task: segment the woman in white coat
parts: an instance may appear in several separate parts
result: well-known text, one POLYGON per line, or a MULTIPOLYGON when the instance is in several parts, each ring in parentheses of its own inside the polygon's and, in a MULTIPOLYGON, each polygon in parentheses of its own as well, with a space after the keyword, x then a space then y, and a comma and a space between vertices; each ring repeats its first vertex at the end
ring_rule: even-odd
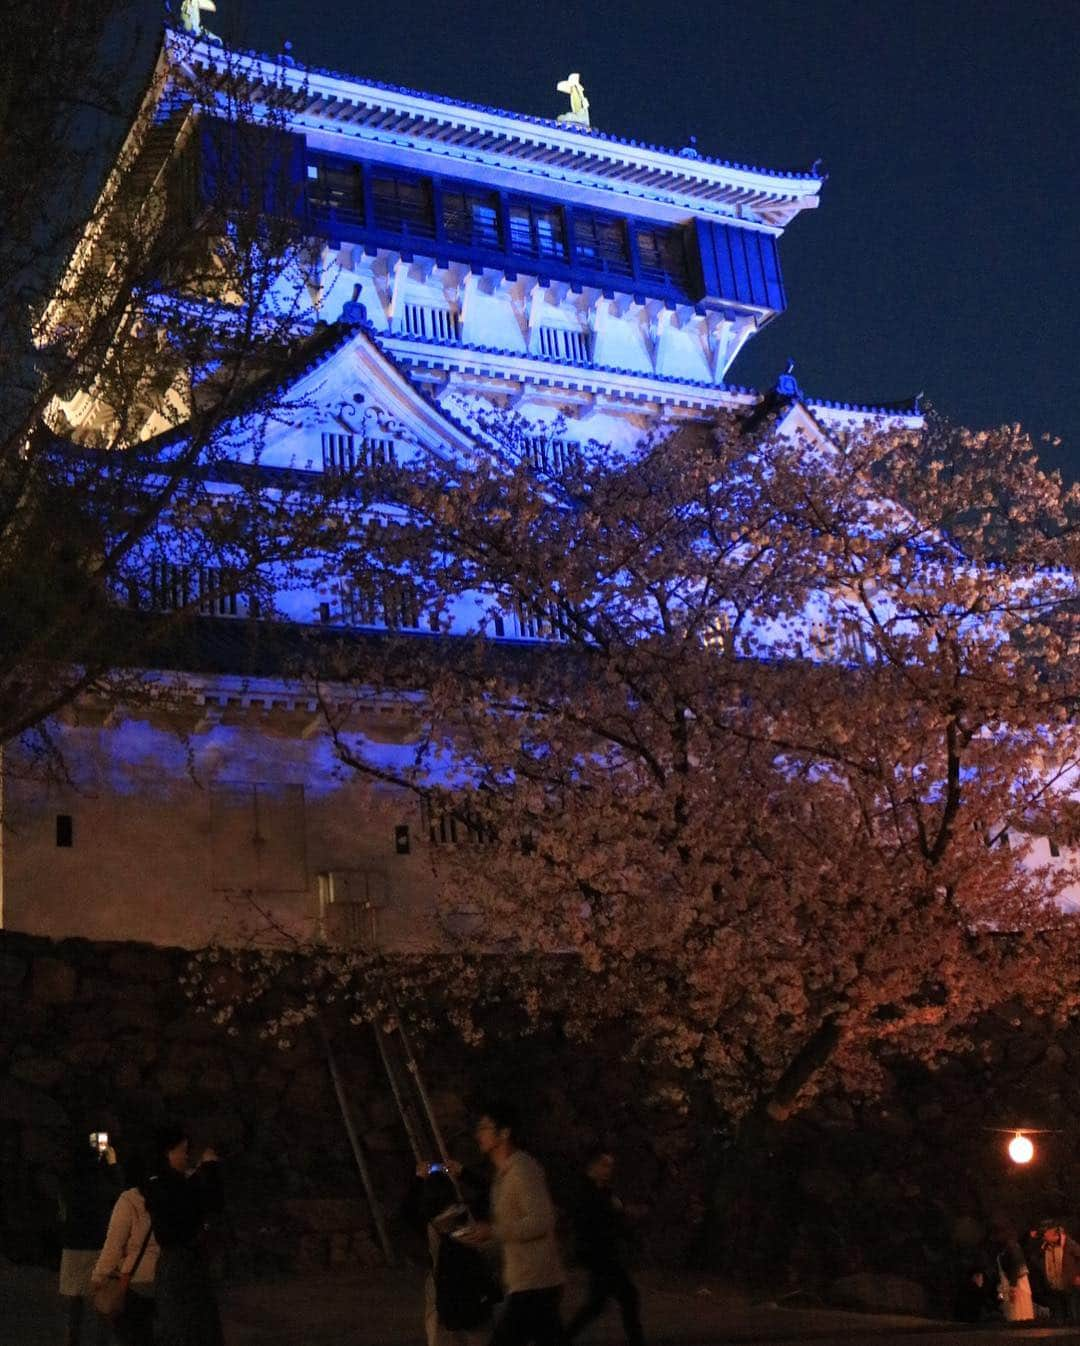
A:
POLYGON ((133 1186, 121 1192, 111 1213, 104 1245, 92 1272, 92 1288, 112 1277, 128 1277, 129 1281, 124 1312, 113 1328, 117 1338, 126 1346, 153 1346, 154 1280, 160 1249, 153 1235, 144 1193, 141 1186, 133 1186))

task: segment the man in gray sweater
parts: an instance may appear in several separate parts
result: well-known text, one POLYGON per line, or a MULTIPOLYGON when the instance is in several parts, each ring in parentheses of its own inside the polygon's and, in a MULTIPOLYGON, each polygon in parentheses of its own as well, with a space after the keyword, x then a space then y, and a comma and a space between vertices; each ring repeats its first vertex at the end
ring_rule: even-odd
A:
POLYGON ((491 1194, 491 1223, 477 1223, 461 1232, 461 1240, 475 1245, 497 1241, 502 1252, 502 1275, 505 1297, 490 1346, 561 1346, 565 1339, 558 1310, 565 1276, 555 1236, 556 1217, 541 1165, 514 1143, 519 1123, 516 1110, 510 1104, 491 1102, 484 1107, 476 1128, 476 1138, 482 1152, 492 1161, 496 1172, 491 1194))

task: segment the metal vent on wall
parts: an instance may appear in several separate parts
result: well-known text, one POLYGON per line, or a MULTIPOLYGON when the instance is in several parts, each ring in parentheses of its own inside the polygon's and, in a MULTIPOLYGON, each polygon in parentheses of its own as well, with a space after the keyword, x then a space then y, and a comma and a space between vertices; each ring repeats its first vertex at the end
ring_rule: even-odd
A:
POLYGON ((395 440, 387 437, 371 437, 335 432, 323 432, 322 437, 322 455, 324 472, 351 472, 394 465, 397 461, 395 440))
POLYGON ((379 912, 385 905, 386 878, 376 870, 346 869, 321 872, 316 875, 316 890, 320 933, 327 942, 354 948, 377 949, 379 937, 379 912))
POLYGON ((573 363, 585 363, 589 362, 588 339, 586 333, 578 330, 541 325, 537 329, 539 354, 547 357, 573 363))
POLYGON ((457 313, 451 309, 408 302, 403 305, 402 320, 402 331, 406 334, 420 339, 441 342, 458 342, 460 338, 460 321, 457 313))

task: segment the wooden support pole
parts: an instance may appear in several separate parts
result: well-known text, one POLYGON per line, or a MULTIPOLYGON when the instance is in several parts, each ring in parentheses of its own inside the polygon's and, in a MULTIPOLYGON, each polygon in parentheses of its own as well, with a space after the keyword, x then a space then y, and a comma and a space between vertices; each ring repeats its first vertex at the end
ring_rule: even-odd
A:
POLYGON ((374 1189, 368 1164, 359 1140, 333 1048, 324 1024, 320 1021, 319 1025, 328 1066, 343 1121, 372 1215, 379 1241, 388 1266, 396 1266, 396 1258, 390 1241, 381 1206, 374 1189))

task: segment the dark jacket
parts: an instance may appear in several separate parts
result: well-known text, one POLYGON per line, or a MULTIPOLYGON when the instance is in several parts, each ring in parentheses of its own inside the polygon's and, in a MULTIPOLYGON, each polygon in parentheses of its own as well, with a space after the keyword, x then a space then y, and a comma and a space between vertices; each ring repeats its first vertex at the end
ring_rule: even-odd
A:
MULTIPOLYGON (((1045 1268, 1045 1251, 1041 1240, 1032 1242, 1027 1254, 1034 1296, 1045 1303, 1048 1296, 1053 1294, 1047 1280, 1045 1268)), ((1073 1283, 1075 1278, 1080 1276, 1080 1246, 1070 1234, 1066 1233, 1062 1265, 1062 1271, 1066 1288, 1064 1293, 1074 1293, 1077 1288, 1073 1283)))
POLYGON ((621 1206, 610 1189, 601 1187, 587 1177, 582 1183, 572 1214, 576 1258, 581 1265, 590 1269, 602 1269, 620 1266, 625 1262, 629 1249, 629 1231, 627 1221, 621 1206))
POLYGON ((155 1238, 163 1251, 169 1248, 196 1246, 208 1221, 223 1210, 223 1194, 219 1163, 204 1163, 188 1176, 168 1168, 150 1180, 147 1191, 147 1202, 155 1238))
POLYGON ((119 1165, 107 1163, 105 1158, 89 1154, 85 1157, 80 1154, 75 1170, 61 1187, 62 1248, 74 1250, 97 1250, 103 1246, 112 1208, 123 1186, 123 1175, 119 1165))

